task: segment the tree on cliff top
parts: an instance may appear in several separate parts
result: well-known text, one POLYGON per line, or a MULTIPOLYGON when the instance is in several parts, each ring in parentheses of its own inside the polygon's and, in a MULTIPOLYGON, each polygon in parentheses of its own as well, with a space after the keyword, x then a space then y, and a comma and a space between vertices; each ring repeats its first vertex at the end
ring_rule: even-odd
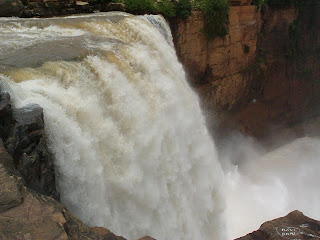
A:
POLYGON ((211 41, 217 37, 223 37, 227 35, 228 33, 229 16, 229 12, 230 8, 228 0, 197 0, 199 1, 194 1, 194 7, 198 8, 204 11, 204 15, 205 21, 204 28, 203 30, 207 40, 211 41))

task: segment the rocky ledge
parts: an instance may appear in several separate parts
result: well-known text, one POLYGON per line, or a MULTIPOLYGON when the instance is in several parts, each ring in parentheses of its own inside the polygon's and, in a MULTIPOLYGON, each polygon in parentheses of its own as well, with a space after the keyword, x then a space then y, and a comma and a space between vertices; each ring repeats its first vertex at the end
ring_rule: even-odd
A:
POLYGON ((0 148, 0 234, 0 239, 7 240, 17 239, 24 240, 31 239, 38 240, 47 239, 57 239, 61 240, 66 239, 95 239, 100 240, 104 239, 117 240, 124 239, 116 236, 106 229, 96 228, 91 228, 87 226, 70 213, 62 204, 52 198, 35 192, 23 185, 22 179, 14 168, 13 161, 11 157, 4 148, 1 141, 0 148))
POLYGON ((259 230, 253 232, 243 237, 236 239, 237 240, 282 240, 286 239, 293 240, 305 240, 320 239, 320 222, 305 216, 302 212, 296 210, 290 213, 286 216, 262 224, 259 230))
POLYGON ((13 16, 18 17, 48 17, 65 15, 85 13, 91 13, 97 11, 125 11, 125 6, 121 3, 112 3, 100 1, 78 0, 80 1, 72 0, 0 0, 0 17, 9 17, 13 16))
POLYGON ((59 199, 59 195, 56 190, 54 169, 53 162, 53 158, 47 150, 44 131, 43 110, 39 105, 34 104, 21 108, 12 108, 11 104, 10 95, 7 93, 0 93, 0 134, 3 151, 7 151, 7 155, 9 154, 12 159, 12 169, 14 168, 22 179, 22 184, 31 189, 42 194, 58 199, 59 199))

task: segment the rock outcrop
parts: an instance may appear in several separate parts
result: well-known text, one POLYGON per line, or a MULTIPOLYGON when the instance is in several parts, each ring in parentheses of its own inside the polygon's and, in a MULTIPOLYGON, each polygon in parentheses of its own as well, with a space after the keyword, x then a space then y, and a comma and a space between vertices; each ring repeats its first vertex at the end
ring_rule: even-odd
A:
POLYGON ((104 10, 107 11, 123 11, 124 13, 125 9, 125 5, 122 3, 115 3, 111 2, 105 6, 104 10))
POLYGON ((0 17, 9 17, 13 16, 29 18, 32 17, 48 17, 65 15, 85 13, 92 13, 96 11, 125 11, 125 5, 122 3, 114 3, 107 1, 92 1, 84 0, 82 1, 68 0, 8 0, 0 0, 0 17))
POLYGON ((259 230, 253 232, 243 237, 236 239, 237 240, 283 240, 287 239, 292 240, 297 240, 297 239, 301 240, 320 239, 320 222, 305 216, 301 212, 297 211, 293 211, 286 216, 262 224, 259 230))
POLYGON ((191 17, 185 21, 181 20, 172 24, 174 40, 178 55, 183 64, 190 75, 190 80, 193 85, 200 86, 211 83, 221 88, 217 93, 216 99, 217 105, 225 106, 229 101, 230 109, 234 103, 229 100, 241 92, 236 93, 230 92, 231 96, 223 99, 220 93, 223 89, 223 86, 219 86, 217 83, 225 81, 227 86, 231 84, 236 88, 242 86, 239 83, 239 72, 254 62, 256 55, 258 34, 261 30, 261 14, 255 6, 247 5, 249 6, 237 6, 231 7, 229 15, 229 34, 224 38, 217 38, 209 43, 202 32, 204 24, 204 20, 202 11, 193 11, 191 17))
POLYGON ((18 171, 25 185, 30 188, 40 193, 59 199, 59 195, 57 191, 56 192, 53 158, 47 148, 45 138, 44 130, 43 109, 38 105, 31 105, 18 109, 12 109, 9 94, 7 93, 0 93, 0 114, 1 118, 0 125, 0 137, 3 139, 4 145, 11 156, 12 156, 15 167, 18 171))
POLYGON ((72 14, 79 13, 86 13, 91 12, 93 11, 93 7, 88 5, 88 2, 84 2, 87 4, 78 4, 77 5, 78 1, 70 0, 49 0, 45 1, 41 0, 26 0, 22 3, 24 3, 25 9, 22 15, 22 17, 50 17, 55 16, 72 14))
POLYGON ((23 182, 19 174, 14 168, 13 160, 0 141, 0 231, 0 239, 6 240, 19 239, 23 240, 32 239, 46 240, 55 239, 85 239, 100 240, 104 239, 117 240, 125 239, 116 236, 106 229, 100 230, 100 228, 90 228, 84 224, 74 216, 60 203, 52 198, 35 192, 30 189, 23 186, 23 182))
POLYGON ((24 6, 20 0, 0 0, 0 16, 3 17, 9 17, 14 16, 21 17, 23 14, 24 10, 24 6))

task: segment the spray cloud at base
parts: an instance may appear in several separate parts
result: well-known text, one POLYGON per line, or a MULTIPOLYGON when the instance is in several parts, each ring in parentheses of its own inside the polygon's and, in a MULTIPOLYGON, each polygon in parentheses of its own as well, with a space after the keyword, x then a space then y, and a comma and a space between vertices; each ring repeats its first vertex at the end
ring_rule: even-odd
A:
POLYGON ((226 214, 228 234, 229 238, 232 239, 243 236, 259 228, 262 223, 285 215, 294 210, 302 211, 306 215, 315 219, 320 219, 320 191, 318 186, 320 178, 319 174, 320 170, 320 139, 308 137, 298 138, 270 151, 266 151, 261 145, 251 138, 239 134, 235 134, 226 141, 220 152, 220 156, 226 176, 226 214))

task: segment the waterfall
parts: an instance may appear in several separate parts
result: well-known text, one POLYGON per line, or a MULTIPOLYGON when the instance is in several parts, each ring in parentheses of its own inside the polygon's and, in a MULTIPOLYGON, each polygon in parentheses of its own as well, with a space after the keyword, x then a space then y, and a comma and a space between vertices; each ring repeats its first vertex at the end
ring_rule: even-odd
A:
POLYGON ((21 107, 35 102, 44 108, 45 128, 49 148, 55 157, 55 170, 58 190, 61 194, 61 200, 73 213, 90 226, 103 226, 129 239, 135 239, 148 235, 161 240, 171 239, 223 240, 236 238, 255 230, 265 221, 285 215, 290 211, 297 209, 314 218, 320 218, 320 192, 318 187, 320 166, 320 140, 316 138, 298 139, 267 154, 258 143, 233 134, 218 156, 224 170, 220 165, 214 143, 207 131, 198 98, 187 83, 185 73, 176 56, 169 27, 161 16, 133 16, 129 14, 112 12, 50 19, 32 19, 0 18, 0 77, 2 89, 9 91, 15 106, 21 107))
POLYGON ((18 107, 33 103, 43 106, 45 119, 45 128, 50 150, 54 154, 57 185, 61 195, 61 201, 77 216, 87 224, 94 226, 104 226, 116 233, 130 239, 136 239, 145 235, 150 235, 160 240, 169 239, 225 239, 224 220, 224 198, 223 187, 224 175, 218 161, 214 143, 208 133, 199 105, 198 98, 188 85, 183 67, 178 61, 172 42, 170 30, 163 17, 153 16, 137 17, 123 13, 100 13, 98 14, 46 19, 25 19, 5 18, 0 20, 0 77, 2 84, 12 95, 14 104, 18 107))

